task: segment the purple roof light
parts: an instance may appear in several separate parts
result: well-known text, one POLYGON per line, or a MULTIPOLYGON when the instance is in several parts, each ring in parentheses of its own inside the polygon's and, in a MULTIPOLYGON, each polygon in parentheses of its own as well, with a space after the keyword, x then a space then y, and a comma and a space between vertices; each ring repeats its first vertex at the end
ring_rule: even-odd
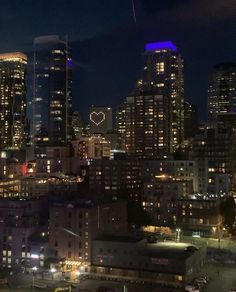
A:
POLYGON ((145 47, 146 51, 161 50, 165 49, 169 49, 173 51, 177 51, 177 47, 170 41, 166 41, 164 42, 148 43, 145 47))

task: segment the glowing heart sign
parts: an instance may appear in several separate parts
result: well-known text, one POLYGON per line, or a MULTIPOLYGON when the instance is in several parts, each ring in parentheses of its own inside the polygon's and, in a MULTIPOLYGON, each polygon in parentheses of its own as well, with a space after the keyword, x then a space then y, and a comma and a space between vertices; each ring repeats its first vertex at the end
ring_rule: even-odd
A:
POLYGON ((98 112, 93 111, 90 115, 90 121, 91 121, 97 126, 98 126, 103 122, 104 122, 106 117, 104 113, 102 111, 98 112))

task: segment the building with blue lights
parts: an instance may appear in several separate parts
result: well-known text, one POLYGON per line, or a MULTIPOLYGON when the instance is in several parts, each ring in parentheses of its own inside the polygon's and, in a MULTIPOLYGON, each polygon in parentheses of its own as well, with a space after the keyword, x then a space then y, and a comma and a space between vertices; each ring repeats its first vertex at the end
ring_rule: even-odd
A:
POLYGON ((68 47, 68 42, 66 38, 53 35, 51 36, 43 36, 35 38, 34 43, 34 63, 33 98, 33 141, 35 146, 40 145, 64 145, 71 139, 72 131, 72 63, 70 51, 68 47))
POLYGON ((169 138, 168 138, 170 150, 172 153, 180 145, 184 137, 184 85, 183 60, 177 50, 177 47, 170 41, 165 42, 148 43, 145 48, 144 59, 143 82, 143 88, 146 90, 155 90, 157 94, 165 96, 168 100, 167 105, 169 138))

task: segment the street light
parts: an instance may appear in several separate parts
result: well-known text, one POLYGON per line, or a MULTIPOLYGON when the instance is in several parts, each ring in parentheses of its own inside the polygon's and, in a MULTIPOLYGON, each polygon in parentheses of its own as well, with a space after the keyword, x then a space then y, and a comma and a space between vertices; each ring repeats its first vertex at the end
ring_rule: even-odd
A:
POLYGON ((176 229, 177 235, 176 239, 179 243, 180 239, 181 229, 179 228, 176 229))

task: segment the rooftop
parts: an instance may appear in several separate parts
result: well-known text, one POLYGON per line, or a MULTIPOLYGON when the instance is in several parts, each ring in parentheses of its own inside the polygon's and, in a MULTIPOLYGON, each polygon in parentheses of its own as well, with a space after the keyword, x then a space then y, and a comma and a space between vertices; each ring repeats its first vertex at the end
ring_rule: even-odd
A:
POLYGON ((145 44, 147 45, 145 47, 146 51, 164 50, 166 50, 177 51, 177 47, 170 41, 165 41, 163 42, 159 42, 145 44))

